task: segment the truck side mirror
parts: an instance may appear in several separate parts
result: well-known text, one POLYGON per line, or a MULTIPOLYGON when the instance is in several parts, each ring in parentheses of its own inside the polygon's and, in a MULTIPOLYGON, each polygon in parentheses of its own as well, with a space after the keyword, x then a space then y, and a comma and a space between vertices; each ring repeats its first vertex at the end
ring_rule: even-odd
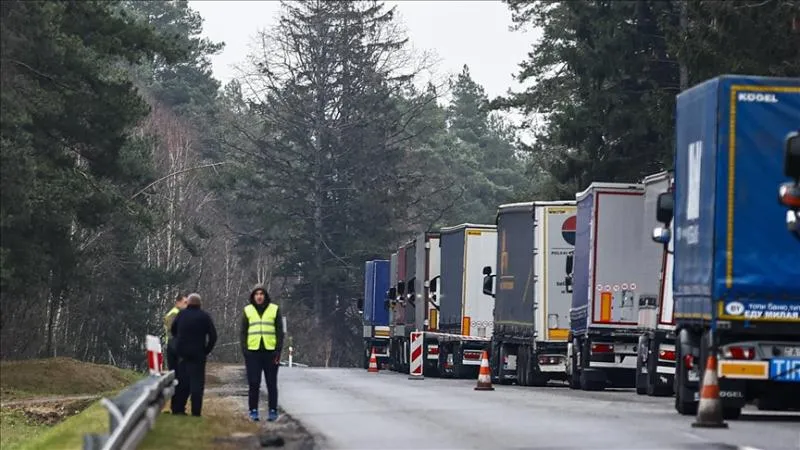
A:
POLYGON ((800 130, 790 133, 785 140, 785 151, 784 172, 786 176, 791 178, 800 183, 800 130))
POLYGON ((437 292, 438 286, 438 280, 441 276, 437 276, 430 280, 429 281, 429 293, 433 294, 437 292))
POLYGON ((574 255, 572 254, 568 254, 566 258, 565 271, 566 274, 572 274, 573 270, 574 260, 574 255))
POLYGON ((672 220, 674 208, 674 198, 671 192, 665 192, 658 195, 657 200, 656 217, 657 221, 664 224, 668 224, 672 220))
POLYGON ((405 292, 405 286, 406 288, 405 282, 401 281, 400 280, 397 284, 397 286, 396 291, 397 295, 403 295, 405 292))
POLYGON ((363 298, 359 298, 358 300, 357 298, 357 308, 360 314, 361 312, 362 314, 364 307, 364 300, 363 298))
POLYGON ((492 268, 489 266, 485 266, 482 271, 483 275, 487 275, 487 276, 492 274, 492 268))
POLYGON ((486 274, 483 279, 483 293, 490 296, 495 297, 493 286, 493 283, 494 275, 486 274))

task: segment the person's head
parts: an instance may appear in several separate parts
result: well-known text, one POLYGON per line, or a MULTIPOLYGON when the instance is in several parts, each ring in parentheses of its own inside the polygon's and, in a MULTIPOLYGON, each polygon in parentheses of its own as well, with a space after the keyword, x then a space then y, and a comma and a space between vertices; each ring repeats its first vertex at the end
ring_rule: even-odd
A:
POLYGON ((185 294, 178 294, 176 297, 175 302, 175 306, 180 309, 184 309, 187 306, 188 300, 185 294))
POLYGON ((251 293, 251 301, 258 305, 262 305, 271 301, 271 300, 265 288, 261 284, 254 287, 251 293))
POLYGON ((198 307, 198 309, 201 305, 201 296, 197 293, 193 293, 188 296, 187 305, 187 306, 198 307))

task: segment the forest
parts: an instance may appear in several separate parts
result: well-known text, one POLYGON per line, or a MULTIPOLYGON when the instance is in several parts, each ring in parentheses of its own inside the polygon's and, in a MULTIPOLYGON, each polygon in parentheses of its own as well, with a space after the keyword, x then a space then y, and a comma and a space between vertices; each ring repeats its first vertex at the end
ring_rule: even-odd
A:
POLYGON ((0 359, 64 356, 125 367, 143 366, 145 334, 161 334, 161 320, 178 292, 199 292, 221 335, 214 360, 240 361, 237 328, 252 285, 263 282, 284 311, 296 360, 321 366, 353 366, 360 362, 360 321, 355 302, 362 295, 363 262, 387 254, 418 232, 463 222, 493 222, 497 204, 518 201, 568 199, 592 181, 632 181, 671 166, 675 95, 696 83, 723 73, 800 77, 800 3, 790 0, 745 0, 736 2, 659 0, 505 1, 517 29, 542 29, 515 77, 530 88, 490 99, 467 68, 443 82, 420 83, 423 72, 437 69, 423 55, 415 53, 394 9, 378 1, 339 2, 316 0, 283 3, 278 25, 258 35, 259 48, 244 62, 242 75, 224 86, 214 78, 210 60, 225 44, 203 38, 203 18, 184 1, 16 1, 3 1, 0 13, 2 99, 0 167, 0 359), (526 118, 520 129, 503 118, 503 111, 522 112, 526 118), (522 131, 534 137, 527 144, 518 137, 522 131))

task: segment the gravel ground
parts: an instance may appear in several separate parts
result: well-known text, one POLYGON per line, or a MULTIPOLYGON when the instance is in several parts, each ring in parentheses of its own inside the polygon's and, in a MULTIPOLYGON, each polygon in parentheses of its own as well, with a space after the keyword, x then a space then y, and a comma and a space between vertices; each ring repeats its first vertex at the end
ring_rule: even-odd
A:
MULTIPOLYGON (((237 448, 243 450, 266 448, 280 448, 290 450, 316 450, 320 448, 318 442, 322 440, 321 436, 314 436, 300 423, 290 415, 281 409, 281 414, 277 422, 268 422, 264 419, 260 423, 260 430, 258 434, 242 433, 233 433, 229 436, 220 437, 215 440, 222 446, 237 448)), ((206 389, 207 396, 217 396, 223 398, 233 414, 240 414, 245 415, 247 410, 247 387, 245 379, 244 367, 231 365, 214 365, 209 368, 209 373, 215 377, 213 385, 206 389)), ((261 409, 262 413, 266 411, 266 396, 265 387, 262 387, 263 392, 261 397, 262 403, 261 409)))

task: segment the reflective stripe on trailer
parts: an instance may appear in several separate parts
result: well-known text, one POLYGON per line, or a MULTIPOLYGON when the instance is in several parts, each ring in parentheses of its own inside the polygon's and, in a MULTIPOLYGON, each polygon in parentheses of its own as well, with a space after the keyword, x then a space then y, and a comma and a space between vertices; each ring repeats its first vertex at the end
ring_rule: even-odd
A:
POLYGON ((437 344, 429 344, 427 348, 427 354, 426 359, 433 360, 437 360, 439 356, 439 349, 437 344))

